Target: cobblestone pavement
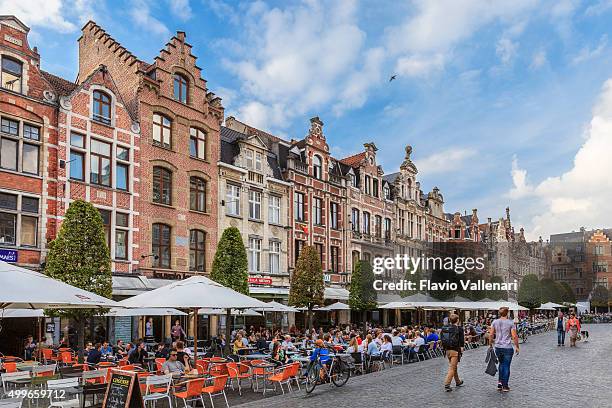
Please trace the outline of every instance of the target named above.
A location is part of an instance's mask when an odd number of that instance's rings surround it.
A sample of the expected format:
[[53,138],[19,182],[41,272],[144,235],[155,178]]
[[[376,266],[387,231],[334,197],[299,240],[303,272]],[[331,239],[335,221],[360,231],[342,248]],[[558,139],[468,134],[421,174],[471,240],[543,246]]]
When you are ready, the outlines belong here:
[[509,385],[513,391],[503,394],[496,390],[496,379],[484,373],[486,346],[465,352],[459,367],[461,377],[465,382],[465,386],[448,393],[443,391],[442,383],[447,367],[446,361],[442,358],[391,368],[378,373],[354,377],[342,388],[326,385],[318,386],[312,394],[306,395],[303,390],[288,396],[276,396],[240,405],[241,408],[256,407],[274,408],[327,407],[349,406],[353,408],[384,406],[407,406],[415,404],[429,407],[490,407],[494,408],[515,407],[612,407],[612,388],[610,384],[612,369],[612,324],[584,325],[590,333],[589,342],[580,341],[577,348],[569,348],[569,341],[566,337],[566,347],[557,347],[556,331],[529,337],[528,342],[521,346],[520,354],[513,358]]

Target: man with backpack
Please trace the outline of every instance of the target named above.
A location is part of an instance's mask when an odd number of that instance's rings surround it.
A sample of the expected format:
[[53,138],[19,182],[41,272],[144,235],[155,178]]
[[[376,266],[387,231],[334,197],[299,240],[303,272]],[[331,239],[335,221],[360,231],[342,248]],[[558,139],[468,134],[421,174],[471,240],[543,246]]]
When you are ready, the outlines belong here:
[[449,325],[444,326],[441,331],[441,342],[446,354],[449,364],[448,372],[445,379],[444,385],[445,391],[449,392],[452,391],[451,384],[452,379],[454,378],[456,386],[459,387],[465,383],[459,379],[458,370],[458,366],[464,347],[464,332],[462,327],[458,325],[459,321],[459,317],[456,313],[449,316]]

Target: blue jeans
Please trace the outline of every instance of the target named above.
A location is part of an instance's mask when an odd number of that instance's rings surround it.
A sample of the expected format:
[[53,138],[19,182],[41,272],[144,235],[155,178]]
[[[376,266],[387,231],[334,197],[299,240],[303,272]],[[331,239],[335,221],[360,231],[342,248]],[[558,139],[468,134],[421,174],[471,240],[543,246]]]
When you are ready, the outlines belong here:
[[565,331],[563,330],[557,330],[558,336],[558,343],[559,345],[564,344],[565,338]]
[[514,348],[500,348],[496,347],[495,349],[496,355],[499,361],[499,381],[503,387],[508,387],[508,383],[510,374],[510,367],[512,359],[514,352]]

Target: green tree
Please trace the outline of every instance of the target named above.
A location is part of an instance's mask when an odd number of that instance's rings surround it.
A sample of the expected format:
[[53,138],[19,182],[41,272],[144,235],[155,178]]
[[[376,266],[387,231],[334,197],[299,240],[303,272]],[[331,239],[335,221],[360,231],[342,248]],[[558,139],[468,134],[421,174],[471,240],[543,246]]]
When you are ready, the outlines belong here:
[[[111,262],[109,249],[105,241],[105,235],[102,218],[99,211],[91,204],[80,199],[71,203],[67,211],[57,238],[49,244],[49,250],[46,260],[45,271],[47,275],[55,279],[108,298],[112,297],[112,285]],[[66,309],[46,311],[51,315],[59,315],[73,319],[77,325],[79,362],[83,360],[85,321],[91,317],[108,311],[103,309]]]
[[[212,267],[211,279],[224,286],[246,295],[249,295],[248,276],[248,261],[244,243],[239,230],[235,227],[230,227],[225,229],[218,243]],[[226,353],[230,353],[231,347],[230,341],[231,331],[231,309],[226,309]]]
[[597,312],[597,308],[608,308],[609,297],[609,293],[608,289],[604,286],[598,284],[593,291],[591,297],[591,305],[595,307],[595,311]]
[[[490,290],[486,291],[486,297],[492,300],[507,300],[508,296],[507,291],[493,290]],[[502,277],[495,275],[488,281],[491,283],[503,283],[504,281]]]
[[576,298],[574,292],[571,287],[567,282],[563,282],[560,284],[563,289],[562,296],[562,301],[565,302],[575,304],[576,302]]
[[366,325],[368,311],[373,310],[377,308],[377,295],[373,285],[374,284],[375,276],[372,270],[372,266],[366,260],[360,260],[356,264],[352,273],[349,291],[349,305],[352,310],[359,311],[362,313],[362,320],[364,328],[364,334],[367,330]]
[[288,302],[291,305],[297,307],[307,307],[308,323],[309,328],[313,328],[313,308],[317,305],[322,305],[324,296],[324,279],[320,260],[320,256],[317,250],[314,246],[304,246],[300,254],[292,277]]
[[541,304],[541,286],[537,276],[533,274],[527,274],[522,280],[519,287],[518,294],[518,303],[523,306],[531,310],[538,308]]
[[551,302],[558,303],[562,302],[562,289],[558,283],[550,278],[544,278],[540,281],[541,293],[541,302],[544,303]]

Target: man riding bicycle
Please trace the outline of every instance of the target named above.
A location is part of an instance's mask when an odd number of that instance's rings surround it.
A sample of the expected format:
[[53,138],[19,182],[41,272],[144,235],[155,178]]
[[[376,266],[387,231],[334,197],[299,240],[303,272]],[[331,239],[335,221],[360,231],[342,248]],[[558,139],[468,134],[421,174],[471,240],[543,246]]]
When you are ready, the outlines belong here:
[[311,363],[315,363],[318,358],[322,368],[320,371],[320,379],[324,380],[327,374],[328,368],[331,362],[329,348],[325,347],[324,343],[322,339],[318,339],[315,343],[315,348],[312,353],[310,357]]

